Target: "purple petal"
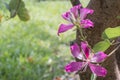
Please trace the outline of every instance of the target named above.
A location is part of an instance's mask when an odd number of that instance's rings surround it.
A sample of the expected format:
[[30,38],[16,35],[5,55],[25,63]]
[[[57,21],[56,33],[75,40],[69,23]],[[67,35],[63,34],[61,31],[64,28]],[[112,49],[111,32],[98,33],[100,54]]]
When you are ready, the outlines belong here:
[[105,77],[107,73],[107,70],[104,68],[98,65],[89,63],[89,66],[92,72],[98,76],[100,76]]
[[84,59],[83,53],[82,55],[80,52],[80,51],[79,47],[77,43],[74,43],[74,44],[70,46],[71,52],[73,56],[82,60],[83,59]]
[[72,24],[67,24],[69,25],[63,24],[62,24],[59,26],[58,33],[59,36],[59,33],[62,33],[67,31],[72,28],[73,28],[74,25]]
[[87,28],[94,27],[94,25],[92,21],[88,19],[84,20],[82,20],[81,23],[81,27],[83,28]]
[[71,62],[71,63],[66,66],[65,65],[65,70],[68,72],[72,72],[80,70],[82,68],[82,64],[84,63],[80,62]]
[[83,51],[87,59],[89,56],[90,50],[87,43],[85,42],[81,42],[81,48]]
[[97,63],[101,62],[107,58],[107,55],[103,52],[99,52],[97,53],[91,58],[91,62],[93,62]]
[[80,10],[82,6],[79,4],[79,5],[72,7],[70,10],[73,14],[76,19],[79,15],[80,14],[79,11]]
[[88,15],[86,14],[93,14],[94,10],[86,8],[82,8],[80,11],[80,18],[81,20],[86,19],[84,18]]
[[69,11],[64,13],[63,12],[62,16],[65,20],[70,21],[71,19],[71,15]]

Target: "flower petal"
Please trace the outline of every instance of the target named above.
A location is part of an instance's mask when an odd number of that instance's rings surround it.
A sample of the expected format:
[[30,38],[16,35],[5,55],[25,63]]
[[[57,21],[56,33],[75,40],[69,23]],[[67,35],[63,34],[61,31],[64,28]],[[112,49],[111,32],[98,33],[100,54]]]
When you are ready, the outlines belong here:
[[107,70],[104,68],[98,65],[89,63],[89,66],[92,72],[98,76],[100,76],[105,77],[107,73]]
[[80,11],[80,18],[81,20],[86,19],[84,18],[88,15],[86,14],[93,14],[94,10],[86,8],[82,8]]
[[84,20],[83,20],[79,23],[81,23],[81,27],[83,28],[87,28],[94,27],[94,25],[92,21],[88,19]]
[[63,24],[62,23],[59,27],[58,32],[58,36],[60,32],[61,33],[65,32],[70,29],[73,28],[74,25],[72,24],[67,24],[69,25]]
[[70,20],[71,16],[70,11],[63,13],[62,16],[65,20],[70,21],[71,19]]
[[65,70],[68,72],[72,72],[80,70],[82,68],[82,64],[84,63],[80,62],[71,62],[71,63],[66,66],[65,65]]
[[80,51],[79,47],[77,43],[74,43],[74,44],[70,46],[71,52],[73,56],[77,58],[83,60],[81,59],[85,59],[84,58],[83,54],[80,53]]
[[89,56],[90,50],[87,43],[85,42],[81,42],[81,48],[84,53],[87,59]]
[[107,56],[104,52],[99,52],[95,54],[94,55],[91,59],[91,62],[93,62],[97,63],[101,62],[108,57]]
[[79,11],[80,10],[82,6],[79,4],[79,5],[72,7],[70,10],[73,14],[75,18],[76,19],[79,15],[80,14]]

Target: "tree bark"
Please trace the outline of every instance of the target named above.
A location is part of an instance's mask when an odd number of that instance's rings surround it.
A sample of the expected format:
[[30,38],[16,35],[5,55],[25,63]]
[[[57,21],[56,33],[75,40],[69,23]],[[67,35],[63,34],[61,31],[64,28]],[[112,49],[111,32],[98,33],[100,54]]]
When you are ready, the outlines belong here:
[[[84,30],[84,33],[88,36],[87,40],[92,47],[93,47],[93,45],[102,40],[101,37],[102,32],[107,28],[109,27],[113,27],[120,26],[120,19],[116,19],[118,18],[116,17],[120,15],[120,0],[90,0],[90,1],[87,7],[93,9],[95,11],[93,15],[88,16],[88,18],[89,18],[93,21],[95,26],[93,27],[95,28]],[[108,71],[107,76],[103,78],[104,77],[98,77],[97,80],[120,80],[120,48],[115,52],[116,53],[112,55],[103,63],[102,67],[103,65]],[[80,74],[81,80],[90,80],[90,73],[91,73],[89,69],[87,72]],[[76,39],[77,43],[80,43],[79,34],[79,30],[77,30]],[[110,49],[105,52],[108,53],[112,51],[115,47],[113,46],[111,47],[110,48]],[[80,1],[78,0],[71,0],[74,1]],[[74,2],[73,5],[76,5],[78,2],[75,4]]]

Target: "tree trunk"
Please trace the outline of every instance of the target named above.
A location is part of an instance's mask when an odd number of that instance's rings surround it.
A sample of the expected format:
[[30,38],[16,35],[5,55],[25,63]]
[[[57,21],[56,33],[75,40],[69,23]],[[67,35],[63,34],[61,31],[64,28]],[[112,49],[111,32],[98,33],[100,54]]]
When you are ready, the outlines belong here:
[[[93,9],[95,11],[93,15],[88,16],[88,18],[89,18],[93,21],[95,26],[94,27],[93,29],[88,29],[86,30],[85,28],[84,33],[88,36],[87,40],[92,47],[93,47],[93,45],[102,40],[101,37],[102,32],[107,28],[110,27],[115,27],[120,25],[120,19],[116,19],[118,18],[116,17],[120,15],[120,0],[90,0],[90,1],[87,7]],[[117,53],[112,55],[103,63],[102,67],[103,65],[108,71],[107,76],[103,78],[104,77],[98,77],[97,80],[120,80],[120,48],[115,52]],[[80,74],[81,80],[90,80],[90,73],[92,73],[88,70],[87,72]],[[80,43],[79,34],[79,30],[77,30],[76,39],[77,43]],[[105,52],[107,53],[111,52],[114,48],[113,46],[108,50]],[[71,0],[74,1],[80,1],[78,0]],[[74,3],[73,4],[74,6]]]

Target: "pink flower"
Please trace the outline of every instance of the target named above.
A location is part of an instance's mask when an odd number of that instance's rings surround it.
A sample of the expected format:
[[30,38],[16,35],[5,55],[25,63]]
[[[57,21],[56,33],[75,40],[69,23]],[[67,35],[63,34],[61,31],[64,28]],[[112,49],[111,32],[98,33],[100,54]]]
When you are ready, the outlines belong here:
[[81,8],[81,5],[77,5],[77,6],[72,7],[70,10],[65,13],[62,14],[62,17],[70,23],[68,24],[62,24],[59,26],[58,33],[59,36],[59,33],[62,33],[74,27],[75,26],[80,26],[82,28],[88,28],[93,27],[93,22],[91,20],[87,19],[85,19],[88,13],[89,14],[93,14],[94,11],[91,9],[85,8]]
[[89,48],[87,43],[85,42],[81,42],[81,50],[80,52],[79,46],[75,43],[70,47],[72,55],[76,58],[77,58],[82,61],[76,62],[72,62],[66,66],[65,65],[65,70],[68,72],[72,72],[76,71],[81,70],[85,71],[87,67],[88,66],[89,66],[92,72],[93,73],[97,75],[98,76],[103,76],[103,77],[107,74],[107,70],[99,65],[97,64],[99,63],[103,61],[104,61],[107,56],[104,52],[99,52],[95,53],[95,54],[91,52],[90,48]]

